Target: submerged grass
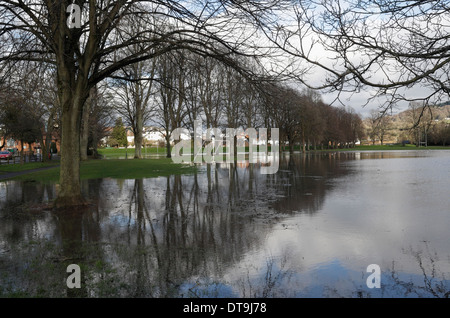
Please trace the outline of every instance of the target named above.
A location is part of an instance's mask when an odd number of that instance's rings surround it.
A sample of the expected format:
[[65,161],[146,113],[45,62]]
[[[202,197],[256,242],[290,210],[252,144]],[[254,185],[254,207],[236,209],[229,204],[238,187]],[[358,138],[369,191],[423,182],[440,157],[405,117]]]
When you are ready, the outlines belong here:
[[[82,162],[80,169],[81,179],[117,178],[118,179],[133,179],[148,178],[162,176],[194,173],[196,168],[193,166],[173,163],[170,158],[157,158],[159,159],[119,160],[121,159],[101,160],[90,160]],[[47,182],[59,182],[59,168],[56,167],[51,169],[40,171],[14,177],[10,179],[14,180]]]
[[[411,144],[408,144],[404,146],[401,144],[395,144],[391,145],[358,145],[354,147],[348,148],[326,148],[322,150],[320,149],[315,150],[319,152],[334,151],[389,151],[408,150],[412,151],[413,150],[450,150],[450,146],[439,146],[417,147]],[[295,148],[295,150],[300,150],[299,148]]]
[[352,149],[357,150],[362,150],[360,151],[367,150],[379,151],[390,150],[450,150],[450,147],[446,146],[436,146],[418,147],[414,145],[410,144],[408,144],[404,146],[400,144],[396,144],[392,145],[363,145],[357,146]]
[[[388,145],[356,145],[355,147],[347,148],[326,148],[322,149],[318,148],[315,150],[310,148],[309,151],[378,151],[401,150],[450,150],[450,146],[439,146],[417,147],[412,144],[401,145],[403,144],[390,144]],[[128,148],[128,150],[121,148],[102,148],[97,151],[107,159],[116,159],[120,157],[124,158],[127,154],[128,158],[132,158],[134,155],[134,148]],[[142,154],[153,155],[165,155],[166,151],[165,147],[150,147],[146,149],[146,153],[142,149]],[[294,146],[294,151],[302,151],[302,147],[298,145]],[[227,148],[223,147],[221,152],[226,153],[227,152]],[[245,147],[245,151],[249,152],[249,146]],[[285,147],[283,151],[289,151],[289,147]],[[272,151],[270,145],[268,151]]]

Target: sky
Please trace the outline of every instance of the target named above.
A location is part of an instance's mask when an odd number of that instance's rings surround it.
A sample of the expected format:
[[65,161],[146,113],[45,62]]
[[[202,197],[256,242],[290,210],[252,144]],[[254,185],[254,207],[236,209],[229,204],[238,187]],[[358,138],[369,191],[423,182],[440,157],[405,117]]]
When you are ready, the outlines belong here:
[[[370,98],[370,94],[365,92],[362,92],[353,94],[347,93],[343,93],[340,98],[340,102],[336,100],[337,93],[322,93],[323,101],[334,106],[342,106],[343,103],[347,107],[353,108],[363,119],[371,116],[371,111],[380,111],[380,107],[382,106],[382,101],[376,99],[368,103],[368,99]],[[397,114],[407,109],[408,105],[407,101],[397,105],[392,110],[392,114]]]

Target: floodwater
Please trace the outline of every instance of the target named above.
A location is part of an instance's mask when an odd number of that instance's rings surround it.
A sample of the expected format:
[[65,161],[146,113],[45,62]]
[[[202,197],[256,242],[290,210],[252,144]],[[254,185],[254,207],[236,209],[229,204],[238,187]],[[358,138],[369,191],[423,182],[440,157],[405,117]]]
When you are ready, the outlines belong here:
[[[261,175],[257,165],[202,165],[197,174],[133,180],[100,179],[83,182],[83,192],[92,205],[80,211],[53,212],[46,204],[57,196],[58,186],[53,184],[25,183],[10,181],[0,183],[0,296],[95,297],[448,297],[450,293],[450,168],[450,151],[392,151],[388,152],[344,152],[282,156],[278,173],[273,175]],[[69,289],[66,284],[68,264],[79,264],[81,272],[81,289]],[[372,263],[380,267],[380,288],[374,287],[373,273],[367,269]]]

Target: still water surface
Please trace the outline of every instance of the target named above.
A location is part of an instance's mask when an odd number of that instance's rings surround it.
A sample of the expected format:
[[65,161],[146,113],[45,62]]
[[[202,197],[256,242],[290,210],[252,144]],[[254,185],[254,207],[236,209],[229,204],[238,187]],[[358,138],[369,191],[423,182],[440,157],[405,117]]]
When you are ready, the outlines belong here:
[[[396,152],[353,152],[287,155],[281,159],[279,172],[274,175],[261,175],[258,166],[211,165],[201,166],[197,174],[134,180],[103,179],[84,181],[83,191],[93,204],[81,211],[57,213],[46,208],[46,203],[55,198],[59,186],[52,184],[23,183],[11,181],[0,183],[0,296],[97,297],[448,297],[450,293],[450,151],[400,151]],[[82,289],[74,290],[66,288],[66,269],[69,264],[79,264],[82,272]],[[381,288],[368,288],[366,281],[370,274],[366,269],[372,263],[381,267]]]

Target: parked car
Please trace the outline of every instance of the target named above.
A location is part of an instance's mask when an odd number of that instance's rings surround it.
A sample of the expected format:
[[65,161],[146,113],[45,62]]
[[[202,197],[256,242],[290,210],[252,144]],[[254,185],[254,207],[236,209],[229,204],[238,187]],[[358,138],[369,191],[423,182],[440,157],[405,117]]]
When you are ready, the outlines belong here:
[[5,159],[12,158],[12,156],[11,152],[7,151],[0,151],[0,159]]

